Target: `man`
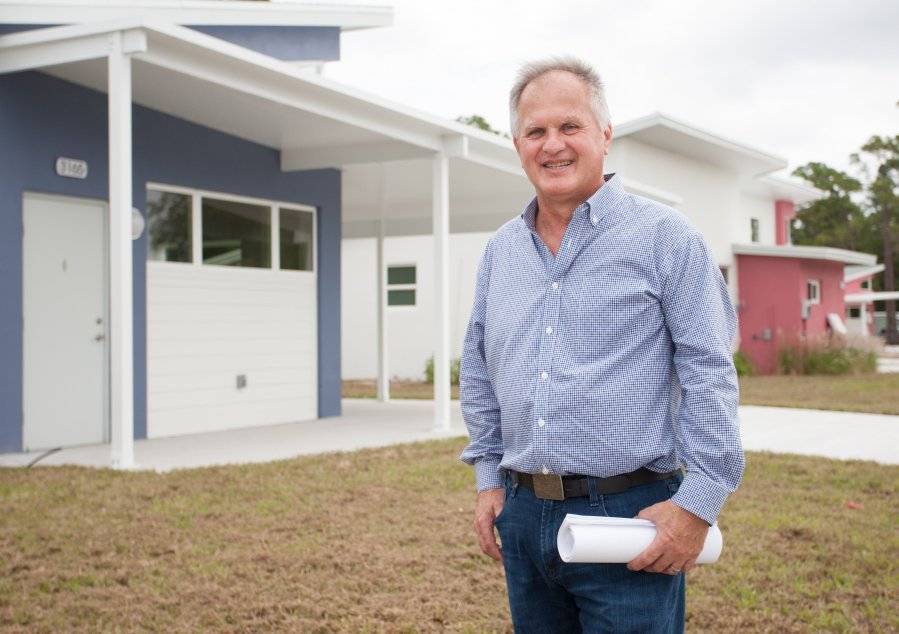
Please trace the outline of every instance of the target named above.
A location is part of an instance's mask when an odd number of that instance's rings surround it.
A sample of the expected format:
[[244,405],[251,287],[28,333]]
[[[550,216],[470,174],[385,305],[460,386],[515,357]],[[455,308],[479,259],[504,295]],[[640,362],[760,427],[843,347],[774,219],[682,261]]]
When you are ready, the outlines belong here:
[[[735,316],[722,276],[699,232],[677,211],[624,191],[619,177],[602,173],[613,135],[602,85],[592,67],[567,57],[525,65],[510,94],[512,140],[537,195],[522,214],[501,227],[487,245],[479,269],[473,309],[465,340],[461,372],[461,402],[471,441],[460,457],[475,468],[478,490],[475,527],[482,551],[504,564],[513,623],[518,632],[683,631],[685,573],[694,566],[710,524],[714,523],[728,494],[738,486],[744,465],[736,418],[738,390],[730,349],[735,330]],[[646,518],[657,524],[657,539],[628,565],[561,563],[555,537],[566,513]]]

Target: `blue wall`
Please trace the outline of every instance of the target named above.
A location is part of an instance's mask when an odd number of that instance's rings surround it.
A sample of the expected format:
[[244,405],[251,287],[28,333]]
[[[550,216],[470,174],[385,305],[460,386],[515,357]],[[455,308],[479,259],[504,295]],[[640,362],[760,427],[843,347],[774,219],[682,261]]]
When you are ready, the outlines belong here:
[[[22,193],[26,191],[103,199],[108,198],[107,123],[107,96],[40,73],[28,72],[0,77],[0,251],[0,452],[22,450]],[[340,171],[333,170],[281,173],[279,151],[137,106],[133,110],[133,205],[144,212],[146,197],[145,184],[149,181],[312,205],[318,208],[318,276],[319,416],[340,415],[340,248],[341,230]],[[134,243],[134,354],[135,438],[146,437],[146,234]],[[89,163],[88,179],[77,180],[56,176],[54,165],[58,155],[82,159]]]
[[292,61],[311,60],[331,61],[340,59],[340,27],[284,26],[190,26],[194,30],[223,39],[241,46],[279,59]]
[[[237,26],[225,25],[196,25],[188,27],[195,30],[279,59],[293,61],[314,60],[331,61],[340,59],[340,28],[327,26],[268,26],[246,25]],[[11,33],[48,27],[54,25],[10,24],[0,24],[0,35]]]

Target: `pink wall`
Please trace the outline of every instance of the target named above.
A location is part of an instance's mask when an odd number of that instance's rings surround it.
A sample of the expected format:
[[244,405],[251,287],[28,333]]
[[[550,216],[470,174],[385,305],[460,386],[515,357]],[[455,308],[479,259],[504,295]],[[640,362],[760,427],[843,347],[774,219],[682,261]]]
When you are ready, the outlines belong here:
[[[840,287],[843,277],[843,264],[829,261],[782,257],[738,255],[739,315],[740,349],[749,357],[759,373],[768,374],[777,371],[777,352],[780,345],[801,334],[812,336],[827,332],[826,314],[831,313],[845,316],[844,291]],[[820,304],[811,306],[808,321],[802,321],[802,303],[806,296],[806,283],[808,279],[818,279],[820,283]]]
[[775,200],[775,237],[777,245],[785,245],[791,243],[787,227],[787,222],[791,221],[795,215],[795,206],[793,201],[785,200]]

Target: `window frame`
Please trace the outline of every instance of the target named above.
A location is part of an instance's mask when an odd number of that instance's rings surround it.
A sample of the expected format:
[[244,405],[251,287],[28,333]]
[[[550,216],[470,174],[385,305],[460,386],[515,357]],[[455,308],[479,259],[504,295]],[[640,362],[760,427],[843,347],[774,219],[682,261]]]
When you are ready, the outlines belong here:
[[[821,299],[821,285],[819,279],[810,278],[806,280],[806,300],[809,305],[820,305]],[[809,292],[813,287],[815,290],[814,297],[810,297],[811,293]]]
[[[389,309],[393,310],[400,309],[414,309],[418,307],[419,297],[417,292],[418,280],[418,267],[417,263],[407,262],[402,263],[393,263],[385,265],[385,306]],[[391,268],[410,268],[414,268],[415,276],[415,283],[395,284],[391,284],[386,280],[389,280],[389,272]],[[413,290],[415,299],[413,304],[389,304],[390,290]]]
[[760,243],[760,222],[759,218],[755,217],[750,217],[750,242],[755,243]]
[[[210,190],[191,188],[150,181],[145,183],[145,190],[153,190],[191,196],[192,262],[170,262],[153,260],[153,262],[175,265],[214,267],[219,268],[264,271],[268,270],[284,274],[317,274],[318,244],[317,239],[318,225],[317,208],[307,204],[253,197]],[[270,230],[269,234],[271,258],[270,267],[250,267],[209,264],[203,262],[202,249],[203,240],[202,229],[202,203],[204,197],[233,202],[269,207]],[[311,213],[312,219],[312,247],[311,270],[280,269],[280,210],[282,209]]]

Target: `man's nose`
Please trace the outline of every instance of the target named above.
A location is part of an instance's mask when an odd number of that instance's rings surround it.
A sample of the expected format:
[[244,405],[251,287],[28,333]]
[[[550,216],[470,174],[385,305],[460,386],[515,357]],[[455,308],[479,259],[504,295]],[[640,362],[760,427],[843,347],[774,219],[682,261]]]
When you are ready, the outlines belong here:
[[554,154],[560,152],[565,148],[565,144],[559,131],[549,130],[546,135],[543,146],[543,151],[548,154]]

